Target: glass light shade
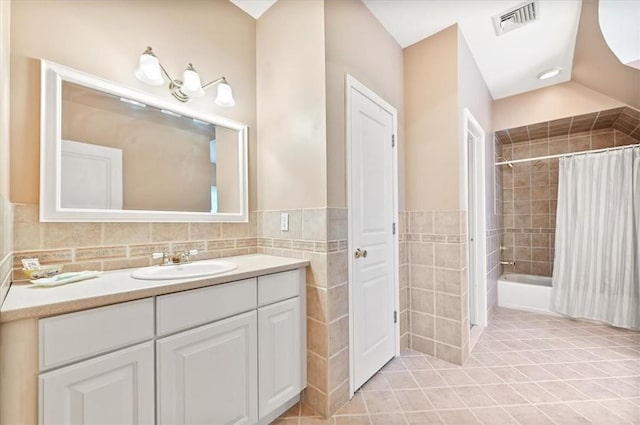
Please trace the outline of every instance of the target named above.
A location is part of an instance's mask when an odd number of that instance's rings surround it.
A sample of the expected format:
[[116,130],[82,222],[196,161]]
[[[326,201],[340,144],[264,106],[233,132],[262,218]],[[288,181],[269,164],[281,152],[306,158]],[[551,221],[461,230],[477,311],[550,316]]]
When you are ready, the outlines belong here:
[[140,56],[138,69],[134,72],[137,79],[147,84],[159,86],[164,83],[158,59],[154,55],[145,53]]
[[184,70],[183,77],[183,82],[180,90],[185,94],[191,97],[199,97],[204,95],[204,90],[202,87],[201,80],[198,73],[195,70],[190,64],[188,68]]
[[233,97],[232,90],[231,86],[225,83],[219,83],[217,88],[218,88],[217,96],[215,102],[218,105],[224,107],[232,107],[235,105],[235,101]]

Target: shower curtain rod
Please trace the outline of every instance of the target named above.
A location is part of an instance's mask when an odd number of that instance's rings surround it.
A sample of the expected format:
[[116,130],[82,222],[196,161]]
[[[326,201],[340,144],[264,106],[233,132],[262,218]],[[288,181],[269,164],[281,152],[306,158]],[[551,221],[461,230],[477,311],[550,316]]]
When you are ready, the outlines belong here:
[[635,144],[633,145],[629,145],[609,148],[605,148],[586,151],[582,151],[573,153],[557,154],[524,159],[512,160],[497,162],[494,164],[495,166],[502,165],[506,165],[526,162],[564,157],[576,155],[596,153],[631,148],[636,148],[640,147],[640,144]]

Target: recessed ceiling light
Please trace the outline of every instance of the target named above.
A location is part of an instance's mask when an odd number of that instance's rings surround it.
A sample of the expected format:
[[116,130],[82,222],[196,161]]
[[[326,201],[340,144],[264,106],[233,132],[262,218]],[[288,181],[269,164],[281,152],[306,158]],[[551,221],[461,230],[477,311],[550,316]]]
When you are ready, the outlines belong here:
[[556,76],[562,71],[562,68],[552,68],[542,72],[537,75],[537,78],[541,80],[545,80]]

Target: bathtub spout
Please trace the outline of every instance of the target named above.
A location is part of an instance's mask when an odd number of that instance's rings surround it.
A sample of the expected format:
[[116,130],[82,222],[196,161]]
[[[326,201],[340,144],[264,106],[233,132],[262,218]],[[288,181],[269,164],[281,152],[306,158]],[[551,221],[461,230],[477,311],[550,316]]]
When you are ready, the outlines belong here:
[[516,263],[515,261],[501,261],[500,264],[502,265],[506,265],[515,267]]

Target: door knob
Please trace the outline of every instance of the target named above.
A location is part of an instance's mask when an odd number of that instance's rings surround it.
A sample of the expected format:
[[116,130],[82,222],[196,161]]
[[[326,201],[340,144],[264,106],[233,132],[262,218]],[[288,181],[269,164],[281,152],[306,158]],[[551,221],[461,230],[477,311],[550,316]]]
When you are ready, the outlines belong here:
[[359,247],[355,252],[355,258],[366,258],[368,253],[367,252],[366,250],[361,250]]

